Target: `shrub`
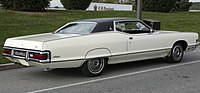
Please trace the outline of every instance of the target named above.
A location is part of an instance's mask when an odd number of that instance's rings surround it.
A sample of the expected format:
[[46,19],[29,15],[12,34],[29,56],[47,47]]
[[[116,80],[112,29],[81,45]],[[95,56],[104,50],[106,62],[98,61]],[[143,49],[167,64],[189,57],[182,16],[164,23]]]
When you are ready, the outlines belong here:
[[33,12],[40,11],[45,11],[45,7],[46,8],[49,6],[50,0],[0,0],[1,5],[2,3],[2,8],[5,9],[19,11],[29,11]]
[[192,6],[192,2],[189,2],[189,0],[177,0],[177,2],[176,2],[174,7],[173,10],[174,11],[189,11],[190,7]]
[[176,2],[176,0],[143,0],[143,10],[145,11],[160,12],[170,12],[173,8]]
[[66,8],[66,10],[84,10],[88,8],[92,0],[61,0],[62,5],[63,3],[64,8]]
[[159,12],[163,12],[178,11],[188,11],[190,7],[192,4],[192,3],[188,1],[190,0],[143,0],[143,10],[146,11]]
[[191,7],[189,8],[192,10],[200,10],[200,2],[193,2]]

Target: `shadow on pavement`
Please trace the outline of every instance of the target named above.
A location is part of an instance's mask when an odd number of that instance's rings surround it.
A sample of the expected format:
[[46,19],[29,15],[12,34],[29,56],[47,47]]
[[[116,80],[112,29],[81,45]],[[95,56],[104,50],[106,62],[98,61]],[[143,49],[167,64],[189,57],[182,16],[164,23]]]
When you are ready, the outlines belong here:
[[[130,62],[117,64],[109,65],[108,66],[104,73],[106,73],[103,75],[111,73],[116,73],[122,71],[124,71],[132,69],[136,69],[140,68],[138,69],[146,68],[159,65],[168,64],[170,63],[166,63],[164,59],[158,58],[160,59],[156,59],[146,60],[140,61]],[[45,72],[47,73],[56,75],[65,76],[80,77],[85,77],[81,72],[79,68],[69,68],[65,69],[55,69]]]

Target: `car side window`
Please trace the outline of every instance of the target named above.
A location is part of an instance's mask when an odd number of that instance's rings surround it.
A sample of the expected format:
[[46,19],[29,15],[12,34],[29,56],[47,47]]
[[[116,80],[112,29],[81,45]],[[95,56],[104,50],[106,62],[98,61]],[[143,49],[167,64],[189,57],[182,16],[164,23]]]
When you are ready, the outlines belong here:
[[82,23],[84,22],[80,23],[76,22],[78,23],[71,23],[67,25],[61,29],[56,33],[61,34],[87,34],[91,33],[91,32],[94,28],[96,25],[95,23],[86,23],[88,22]]
[[116,22],[115,25],[115,29],[118,31],[122,31],[126,33],[133,34],[145,33],[149,33],[150,31],[151,30],[142,23],[138,21],[122,21],[120,22]]

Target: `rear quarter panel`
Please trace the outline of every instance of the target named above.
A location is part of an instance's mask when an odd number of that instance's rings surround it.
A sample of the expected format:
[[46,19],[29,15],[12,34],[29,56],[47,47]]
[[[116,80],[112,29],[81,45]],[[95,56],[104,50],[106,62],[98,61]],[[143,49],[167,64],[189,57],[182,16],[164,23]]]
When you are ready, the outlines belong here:
[[182,40],[186,41],[188,45],[195,45],[196,43],[197,38],[198,40],[198,34],[193,32],[182,32],[168,31],[162,31],[158,34],[161,36],[165,38],[165,40],[164,41],[170,45],[171,48],[175,42]]
[[82,36],[69,38],[62,39],[50,41],[45,42],[43,46],[43,49],[46,50],[50,50],[51,52],[51,61],[75,60],[80,59],[91,58],[96,57],[111,56],[112,54],[116,54],[125,52],[126,50],[126,38],[123,34],[112,32],[105,32],[101,33],[97,33],[89,35]]

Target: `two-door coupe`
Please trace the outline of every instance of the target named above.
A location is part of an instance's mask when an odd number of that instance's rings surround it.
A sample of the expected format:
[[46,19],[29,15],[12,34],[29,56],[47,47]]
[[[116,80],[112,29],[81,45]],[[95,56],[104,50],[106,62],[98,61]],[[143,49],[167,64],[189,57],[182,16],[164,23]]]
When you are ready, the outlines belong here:
[[14,62],[20,63],[26,66],[37,66],[45,68],[76,68],[80,67],[83,73],[88,76],[96,76],[100,75],[108,64],[112,64],[142,60],[162,57],[167,59],[168,62],[179,62],[183,59],[184,52],[194,50],[198,44],[198,33],[188,32],[162,31],[158,31],[154,30],[149,26],[142,21],[138,19],[128,18],[98,18],[96,19],[89,19],[71,22],[63,26],[54,32],[53,33],[49,33],[33,35],[10,38],[6,39],[3,49],[3,55],[8,59]]

